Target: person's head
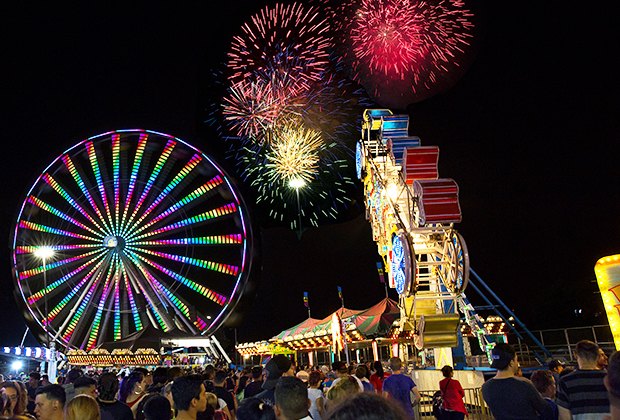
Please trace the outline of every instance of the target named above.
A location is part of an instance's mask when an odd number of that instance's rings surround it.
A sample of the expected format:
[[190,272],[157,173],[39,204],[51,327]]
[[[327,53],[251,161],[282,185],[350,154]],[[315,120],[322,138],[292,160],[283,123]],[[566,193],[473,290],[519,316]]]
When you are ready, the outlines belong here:
[[598,351],[597,366],[599,369],[604,370],[602,369],[607,369],[608,363],[608,358],[604,351],[599,347]]
[[266,376],[265,384],[262,386],[265,388],[269,388],[274,387],[280,377],[285,376],[290,376],[294,375],[294,369],[290,359],[284,355],[274,355],[267,363],[265,366]]
[[161,385],[165,384],[168,380],[168,368],[163,366],[160,366],[155,368],[152,374],[153,382],[153,384]]
[[100,409],[96,399],[89,395],[81,394],[82,395],[77,395],[68,402],[64,410],[64,420],[100,420],[101,418]]
[[98,397],[97,388],[97,382],[92,378],[88,376],[84,375],[75,380],[74,383],[75,395],[83,394],[92,396],[94,398]]
[[360,388],[358,383],[352,376],[346,376],[336,382],[336,384],[329,388],[327,394],[327,398],[333,403],[337,403],[341,401],[350,396],[360,392]]
[[275,420],[276,418],[273,407],[265,403],[261,400],[255,397],[248,397],[250,398],[245,398],[240,402],[236,412],[236,416],[238,419],[249,420]]
[[128,376],[124,377],[120,385],[119,400],[126,403],[128,398],[130,394],[135,393],[142,393],[145,389],[146,384],[144,374],[139,371],[132,371]]
[[330,420],[404,420],[409,418],[402,408],[394,401],[374,393],[362,392],[351,396],[343,400],[331,410],[327,418]]
[[83,371],[79,368],[73,368],[67,373],[65,381],[66,384],[73,383],[79,377],[83,375]]
[[42,375],[41,376],[40,385],[42,386],[46,386],[52,383],[49,380],[49,375],[45,374],[44,374]]
[[183,369],[178,366],[174,366],[168,369],[168,376],[167,380],[170,381],[174,381],[175,379],[184,375]]
[[311,371],[308,378],[308,385],[311,387],[318,387],[321,382],[321,372],[317,371]]
[[215,386],[222,387],[223,387],[226,381],[226,379],[228,375],[226,371],[222,370],[217,370],[215,374],[213,382],[214,382]]
[[34,372],[30,372],[29,377],[28,383],[31,388],[35,388],[39,386],[39,382],[41,378],[41,376],[39,372],[33,371]]
[[145,385],[144,389],[145,389],[153,383],[153,377],[151,372],[147,369],[143,367],[137,367],[133,369],[135,370],[133,371],[141,372],[143,373],[146,387]]
[[343,376],[347,376],[348,374],[348,368],[345,361],[334,361],[332,364],[332,369],[333,371],[338,377]]
[[7,381],[2,383],[0,386],[2,390],[2,397],[6,402],[5,409],[7,415],[17,415],[25,412],[27,401],[27,396],[22,390],[18,382],[14,381]]
[[305,383],[307,383],[309,378],[309,374],[308,372],[304,370],[300,370],[295,376],[301,380]]
[[580,368],[586,367],[590,367],[590,365],[596,365],[597,361],[599,357],[599,346],[595,343],[589,340],[582,340],[577,343],[575,347],[575,351],[577,362]]
[[64,407],[66,400],[66,394],[64,389],[61,385],[53,384],[44,387],[38,388],[36,392],[35,401],[35,414],[39,420],[43,420],[62,419]]
[[206,366],[204,370],[204,374],[205,380],[208,380],[213,381],[215,374],[216,370],[214,365],[210,364]]
[[218,396],[214,393],[210,392],[206,392],[206,397],[207,405],[215,410],[219,409]]
[[119,383],[118,379],[114,373],[110,372],[107,372],[100,375],[98,381],[97,387],[98,395],[101,400],[108,401],[114,401],[118,392],[119,388]]
[[610,403],[613,408],[620,410],[620,351],[616,351],[609,357],[607,372],[604,381],[608,394]]
[[397,357],[393,357],[389,359],[389,362],[390,368],[393,372],[397,371],[400,371],[402,368],[402,361]]
[[310,407],[310,401],[308,398],[308,392],[306,384],[303,381],[296,377],[283,376],[278,381],[275,388],[275,410],[276,416],[280,419],[288,419],[292,420],[302,418],[308,415],[308,411]]
[[171,420],[173,417],[173,411],[170,403],[168,399],[160,394],[154,394],[147,399],[145,396],[146,401],[143,406],[142,411],[143,418],[146,420]]
[[206,410],[207,405],[206,392],[201,375],[191,375],[183,376],[176,379],[171,386],[172,395],[175,408],[180,411],[202,412]]
[[554,359],[555,360],[551,360],[548,364],[548,367],[550,371],[559,374],[564,370],[564,365],[560,360]]
[[368,376],[368,369],[365,364],[361,364],[357,366],[355,372],[355,376],[360,379],[367,378]]
[[445,378],[449,378],[453,376],[453,369],[451,366],[447,365],[444,365],[441,370],[442,374]]
[[254,380],[257,380],[261,378],[263,370],[262,366],[253,366],[251,370],[251,375]]
[[547,397],[552,399],[555,398],[556,391],[556,387],[555,380],[551,371],[547,370],[537,370],[532,373],[530,379],[533,384],[538,391],[542,396]]
[[519,366],[517,358],[516,352],[512,346],[508,344],[504,343],[497,343],[492,350],[492,359],[491,368],[496,369],[500,371],[509,372],[513,374],[517,373]]
[[375,361],[373,364],[373,369],[375,372],[377,376],[382,377],[384,376],[384,371],[382,363],[379,361]]

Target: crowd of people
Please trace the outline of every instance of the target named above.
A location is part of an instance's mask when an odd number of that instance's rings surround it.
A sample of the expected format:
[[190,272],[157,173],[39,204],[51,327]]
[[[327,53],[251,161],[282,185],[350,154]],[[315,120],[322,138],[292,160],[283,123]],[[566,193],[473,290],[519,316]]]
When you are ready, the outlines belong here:
[[548,369],[540,369],[532,372],[529,379],[522,376],[516,351],[511,345],[502,343],[496,344],[493,350],[491,367],[497,369],[497,374],[482,385],[483,397],[496,419],[509,419],[509,418],[554,420],[577,419],[620,419],[620,352],[614,352],[609,358],[597,344],[588,340],[582,340],[576,344],[574,352],[577,364],[575,367],[567,366],[559,360],[553,360],[548,365]]
[[[75,367],[59,378],[59,383],[51,384],[45,375],[33,371],[26,380],[1,380],[2,404],[0,408],[0,418],[19,420],[212,420],[297,420],[414,419],[414,407],[420,403],[422,397],[411,375],[403,371],[403,362],[397,357],[391,358],[385,367],[381,362],[354,364],[337,361],[330,366],[298,366],[287,356],[275,355],[264,365],[235,370],[223,365],[208,365],[203,368],[159,367],[151,370],[141,367],[120,370],[86,371]],[[615,352],[609,359],[595,343],[584,339],[575,346],[577,366],[572,368],[558,361],[549,362],[548,369],[534,370],[528,380],[523,376],[515,349],[508,344],[498,343],[492,351],[492,368],[497,369],[496,375],[483,383],[482,394],[495,419],[620,419],[620,352]],[[451,366],[444,366],[441,370],[444,379],[438,383],[441,397],[440,419],[464,419],[468,414],[464,399],[465,393]]]
[[413,416],[412,406],[419,402],[420,396],[416,386],[410,376],[402,372],[402,361],[397,358],[390,359],[388,369],[381,362],[353,364],[337,361],[330,366],[310,367],[297,365],[287,356],[275,355],[263,366],[247,367],[241,370],[231,369],[224,365],[208,365],[203,368],[160,367],[150,370],[139,366],[133,369],[89,371],[74,367],[59,378],[58,383],[51,384],[45,375],[32,371],[27,380],[2,380],[0,387],[2,394],[0,418],[19,420],[176,420],[193,419],[203,420],[306,419],[352,419],[360,417],[382,419],[407,419]]

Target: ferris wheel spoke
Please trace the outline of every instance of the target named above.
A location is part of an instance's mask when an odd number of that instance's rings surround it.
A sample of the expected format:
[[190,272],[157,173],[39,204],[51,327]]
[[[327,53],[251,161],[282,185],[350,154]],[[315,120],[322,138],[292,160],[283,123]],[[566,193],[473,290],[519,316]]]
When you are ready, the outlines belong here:
[[198,198],[204,198],[207,193],[223,183],[223,178],[218,175],[213,178],[174,204],[151,220],[146,224],[139,228],[136,228],[139,224],[140,220],[133,226],[137,229],[132,229],[127,232],[129,240],[137,234],[152,226],[166,217],[180,210]]
[[99,242],[101,239],[84,235],[61,229],[54,228],[46,225],[31,222],[23,220],[19,222],[19,228],[26,229],[43,232],[56,235],[65,237],[66,236],[74,238],[89,240],[95,242]]
[[45,174],[43,177],[44,182],[45,182],[55,191],[80,214],[93,224],[98,230],[103,230],[100,224],[92,218],[88,211],[78,204],[74,198],[49,174]]
[[174,280],[180,283],[194,291],[220,305],[224,305],[228,301],[226,297],[204,286],[193,281],[157,263],[138,254],[134,254],[139,260],[147,264],[165,274]]
[[138,236],[129,237],[128,240],[134,240],[151,237],[161,233],[167,232],[178,229],[185,228],[189,226],[223,217],[228,215],[233,214],[237,211],[237,205],[234,203],[229,203],[220,207],[200,214],[160,228],[143,234]]
[[101,212],[97,204],[94,200],[90,192],[82,178],[79,172],[76,168],[71,158],[67,155],[63,155],[62,159],[66,167],[69,171],[74,180],[84,195],[94,211],[107,230],[111,232],[112,230],[111,226],[106,224],[106,221]]
[[162,191],[152,203],[142,214],[134,224],[134,225],[138,225],[149,216],[154,209],[161,204],[162,201],[168,197],[177,185],[202,161],[202,157],[196,153],[190,160],[177,174],[173,179]]
[[108,202],[107,194],[105,188],[105,184],[103,181],[96,151],[94,147],[94,143],[90,141],[85,144],[89,158],[94,177],[95,175],[96,184],[98,188],[103,207],[107,216],[107,220],[112,231],[112,233],[117,233],[114,228],[114,222],[111,215],[110,208]]
[[55,268],[70,264],[95,255],[104,252],[100,249],[96,249],[76,256],[65,259],[61,261],[56,261],[48,263],[44,266],[42,265],[29,270],[26,270],[20,273],[20,281],[25,280],[33,276],[44,272],[44,271],[49,271]]
[[176,145],[176,142],[169,139],[163,151],[159,157],[157,162],[145,186],[143,191],[134,208],[130,217],[125,226],[129,226],[132,224],[133,220],[141,208],[149,194],[162,169],[168,160],[173,150]]
[[142,160],[147,142],[148,137],[148,133],[140,133],[137,148],[134,157],[133,167],[128,182],[128,189],[124,204],[123,214],[120,223],[120,229],[121,234],[124,234],[125,224],[135,188]]
[[101,236],[100,233],[78,221],[72,217],[52,206],[33,196],[31,196],[27,199],[29,203],[57,217],[61,220],[67,221],[78,227],[98,236]]
[[142,321],[140,317],[140,312],[139,312],[133,295],[132,286],[126,267],[126,264],[121,264],[120,266],[123,273],[123,276],[128,299],[133,316],[135,330],[138,331],[143,329]]
[[[96,248],[100,248],[101,244],[76,244],[72,245],[54,245],[49,247],[55,252],[62,251],[69,251],[79,249]],[[15,253],[19,255],[24,254],[32,254],[40,248],[40,246],[17,246],[15,249]]]
[[113,280],[114,265],[115,258],[111,258],[112,263],[109,265],[102,291],[94,318],[91,325],[88,341],[86,346],[87,350],[91,350],[94,346],[98,337],[102,314],[111,291],[112,290]]
[[149,247],[154,246],[174,246],[197,245],[238,245],[243,243],[243,236],[240,234],[227,234],[223,235],[216,235],[212,236],[188,238],[174,239],[166,239],[146,241],[137,241],[131,242],[132,246],[140,247],[147,246]]
[[[93,275],[101,266],[105,260],[102,257],[84,276],[69,292],[49,313],[46,319],[44,319],[44,324],[51,323],[56,317],[79,292],[84,290],[83,288],[86,283],[91,280]],[[81,270],[76,270],[69,275],[74,278]],[[82,266],[82,269],[91,264],[95,263],[98,260],[94,260]],[[69,313],[69,317],[73,315]],[[64,329],[63,325],[60,329]],[[66,317],[67,321],[68,317]]]
[[191,258],[183,256],[137,248],[131,247],[127,247],[135,252],[140,252],[172,261],[188,264],[205,269],[233,276],[237,275],[239,271],[239,267],[232,265],[199,259]]

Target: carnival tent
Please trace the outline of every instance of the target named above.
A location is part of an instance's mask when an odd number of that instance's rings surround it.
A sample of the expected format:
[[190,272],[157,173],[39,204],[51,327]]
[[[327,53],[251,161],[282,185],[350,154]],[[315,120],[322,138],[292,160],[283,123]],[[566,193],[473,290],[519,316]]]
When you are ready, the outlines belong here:
[[356,310],[345,308],[340,308],[328,316],[320,320],[309,318],[302,322],[284,331],[273,337],[270,341],[276,341],[285,342],[311,336],[319,336],[331,334],[333,314],[337,314],[340,319],[343,320],[348,330],[354,327],[364,338],[369,338],[387,334],[392,327],[394,321],[400,317],[400,311],[396,301],[386,298],[368,309],[362,310]]

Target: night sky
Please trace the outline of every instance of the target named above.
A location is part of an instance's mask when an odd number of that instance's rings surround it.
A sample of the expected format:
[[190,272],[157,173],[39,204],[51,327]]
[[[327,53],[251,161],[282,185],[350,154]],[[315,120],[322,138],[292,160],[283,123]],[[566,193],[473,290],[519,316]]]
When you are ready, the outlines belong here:
[[[457,227],[467,241],[472,267],[531,329],[606,323],[592,267],[600,257],[620,252],[620,187],[617,80],[613,77],[618,45],[611,14],[602,7],[595,10],[559,1],[516,3],[478,1],[467,4],[476,15],[476,38],[471,61],[462,78],[448,91],[409,106],[410,134],[419,136],[425,145],[440,146],[439,175],[457,180],[464,220]],[[0,345],[18,345],[26,325],[12,295],[10,235],[26,192],[46,166],[62,152],[87,137],[114,129],[143,128],[175,135],[214,157],[235,178],[234,163],[227,160],[223,142],[203,123],[211,74],[225,59],[231,39],[242,23],[268,3],[250,2],[221,2],[215,11],[208,2],[160,6],[146,2],[112,10],[100,6],[87,10],[23,7],[6,11],[3,40],[3,135],[0,237],[4,238],[0,259],[2,321],[0,325]],[[332,224],[306,230],[300,239],[288,228],[275,226],[248,200],[257,244],[251,283],[238,310],[221,332],[231,340],[236,327],[239,341],[266,339],[306,318],[302,292],[308,291],[313,318],[323,318],[340,306],[336,286],[342,286],[346,306],[356,309],[368,308],[385,296],[375,268],[379,258],[357,191],[352,206]],[[237,178],[241,192],[248,188]],[[472,291],[465,292],[477,303]]]

